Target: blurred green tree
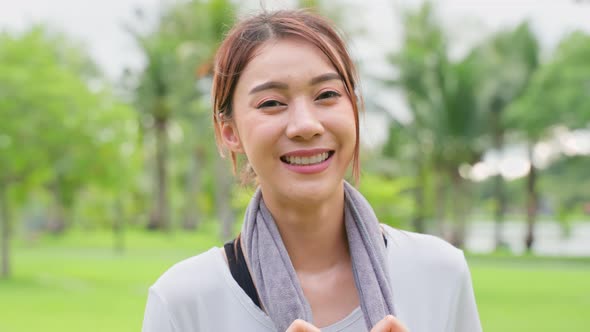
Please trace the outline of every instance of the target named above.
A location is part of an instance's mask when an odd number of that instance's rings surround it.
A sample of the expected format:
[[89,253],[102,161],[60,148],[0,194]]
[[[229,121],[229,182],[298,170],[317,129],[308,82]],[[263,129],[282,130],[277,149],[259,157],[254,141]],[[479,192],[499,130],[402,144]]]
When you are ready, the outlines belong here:
[[558,46],[552,58],[535,72],[523,95],[510,107],[506,119],[506,126],[521,133],[527,143],[530,166],[526,184],[527,198],[527,234],[525,240],[527,250],[531,250],[534,240],[534,228],[538,207],[539,194],[537,186],[538,176],[538,170],[534,162],[534,147],[542,139],[551,135],[551,129],[558,125],[564,125],[569,128],[582,128],[587,127],[590,120],[590,68],[590,36],[581,32],[574,32],[564,39]]
[[576,155],[561,158],[543,170],[543,177],[539,185],[540,189],[545,195],[551,203],[556,217],[562,226],[564,236],[570,235],[570,223],[573,221],[580,221],[585,219],[584,206],[590,202],[590,179],[587,175],[590,168],[590,156]]
[[62,35],[42,26],[36,26],[20,34],[0,34],[0,119],[0,191],[0,204],[2,211],[2,276],[10,275],[10,235],[16,208],[24,204],[32,192],[46,189],[53,198],[47,226],[54,231],[61,231],[68,225],[69,215],[79,192],[90,184],[110,186],[121,183],[118,178],[121,174],[121,146],[133,133],[125,132],[125,126],[135,121],[133,114],[125,107],[117,103],[102,86],[103,82],[89,57],[83,52],[83,48]]
[[[425,232],[424,212],[426,192],[429,188],[428,175],[433,170],[433,162],[432,157],[434,146],[434,138],[430,129],[434,126],[431,114],[434,108],[431,93],[434,83],[433,73],[439,65],[438,60],[443,56],[446,60],[446,55],[439,54],[446,52],[446,42],[445,37],[439,25],[432,17],[432,8],[430,4],[425,4],[419,11],[412,13],[406,13],[403,19],[405,34],[402,51],[390,57],[390,63],[400,68],[399,77],[390,83],[402,89],[411,110],[413,119],[409,125],[394,124],[390,128],[388,140],[384,148],[385,154],[403,160],[411,160],[416,178],[414,191],[415,209],[413,220],[414,229],[419,232]],[[439,225],[442,225],[444,207],[439,203],[437,209]],[[431,74],[425,76],[426,71]]]
[[[477,63],[473,55],[454,62],[449,59],[447,41],[440,23],[436,20],[431,3],[425,3],[418,11],[407,13],[404,18],[405,36],[401,51],[389,58],[399,71],[399,78],[392,83],[401,88],[405,94],[413,116],[413,121],[407,128],[413,140],[414,161],[417,180],[415,185],[426,188],[426,175],[429,169],[435,174],[436,199],[435,210],[441,234],[443,230],[445,203],[445,184],[449,182],[454,197],[452,209],[454,222],[447,237],[457,246],[461,246],[464,240],[467,209],[468,190],[466,180],[459,174],[459,167],[465,163],[471,163],[479,159],[485,147],[485,136],[487,115],[478,104],[476,86],[478,85],[476,71]],[[416,208],[423,206],[423,202],[417,201]],[[417,200],[425,194],[417,192]],[[416,217],[418,229],[422,228]]]
[[[505,142],[505,130],[503,121],[504,111],[513,101],[521,96],[527,87],[533,74],[539,65],[539,46],[535,36],[526,22],[510,30],[500,31],[482,42],[472,53],[473,61],[477,62],[478,88],[478,103],[485,111],[489,112],[490,135],[492,136],[492,148],[502,154]],[[494,178],[494,195],[495,205],[494,209],[495,231],[495,247],[504,245],[501,237],[506,205],[505,185],[501,174],[497,174]]]
[[[213,135],[210,126],[210,105],[202,100],[208,96],[213,55],[225,31],[233,22],[235,15],[235,5],[229,0],[211,0],[209,1],[193,1],[178,3],[163,8],[154,29],[147,33],[142,33],[135,29],[129,29],[135,38],[147,61],[145,69],[139,73],[138,83],[134,94],[137,106],[143,116],[144,129],[149,132],[153,130],[155,146],[155,166],[153,186],[155,197],[155,204],[147,228],[168,230],[170,226],[169,187],[169,152],[168,132],[171,122],[175,124],[182,134],[183,141],[175,155],[184,165],[181,178],[185,181],[184,225],[187,229],[197,227],[199,217],[198,204],[195,197],[202,185],[201,175],[206,166],[215,169],[212,165],[214,148],[208,143]],[[233,213],[227,211],[229,204],[219,204],[222,223],[233,224]],[[225,193],[232,192],[226,188],[233,183],[225,181],[226,175],[220,176],[215,180],[216,190]],[[147,24],[147,19],[142,12],[138,12],[138,18],[142,24]],[[211,157],[207,163],[207,156]],[[226,231],[229,227],[222,227]]]

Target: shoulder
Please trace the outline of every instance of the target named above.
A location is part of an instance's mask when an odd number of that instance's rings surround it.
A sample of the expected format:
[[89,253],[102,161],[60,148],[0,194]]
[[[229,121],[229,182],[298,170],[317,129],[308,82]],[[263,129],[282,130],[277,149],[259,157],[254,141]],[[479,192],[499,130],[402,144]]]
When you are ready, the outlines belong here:
[[185,331],[261,331],[272,330],[273,324],[242,290],[232,277],[222,252],[220,248],[213,248],[208,251],[180,262],[169,268],[150,288],[144,321],[144,332]]
[[219,248],[213,248],[203,253],[198,255],[184,260],[172,266],[152,285],[151,290],[156,293],[168,303],[176,303],[191,299],[215,292],[217,290],[224,287],[223,266],[225,263],[223,257]]
[[[470,278],[469,270],[463,252],[438,237],[399,230],[383,225],[384,232],[387,239],[386,263],[389,274],[397,314],[400,319],[405,322],[412,331],[445,331],[464,332],[481,331]],[[426,321],[423,317],[430,317]]]
[[435,236],[399,230],[387,225],[381,225],[388,240],[387,257],[398,266],[403,266],[408,269],[419,270],[423,272],[434,273],[443,272],[447,275],[459,276],[464,273],[467,268],[465,258],[462,251],[444,240]]

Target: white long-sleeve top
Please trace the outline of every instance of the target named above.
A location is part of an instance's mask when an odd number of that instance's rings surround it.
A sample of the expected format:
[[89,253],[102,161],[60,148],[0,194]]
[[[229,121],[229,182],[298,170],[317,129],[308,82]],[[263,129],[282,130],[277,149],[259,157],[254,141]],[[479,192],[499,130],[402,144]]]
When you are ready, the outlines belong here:
[[[386,259],[396,316],[413,332],[481,332],[481,327],[474,297],[469,270],[462,252],[439,238],[432,236],[397,230],[383,224],[388,246]],[[248,296],[233,278],[220,248],[214,248],[206,252],[178,263],[165,272],[150,289],[143,324],[143,332],[245,331],[254,332],[276,331],[272,321]],[[342,320],[320,330],[332,332],[367,331],[362,312],[358,307]]]

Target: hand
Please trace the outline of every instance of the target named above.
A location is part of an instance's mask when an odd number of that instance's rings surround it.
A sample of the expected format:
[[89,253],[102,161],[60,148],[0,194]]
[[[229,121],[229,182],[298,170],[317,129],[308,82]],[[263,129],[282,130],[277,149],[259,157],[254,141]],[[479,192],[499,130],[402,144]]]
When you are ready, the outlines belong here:
[[321,332],[320,329],[305,321],[300,319],[296,319],[289,327],[286,331],[287,332]]
[[387,316],[376,324],[371,330],[371,332],[410,332],[398,319],[391,315],[387,315]]

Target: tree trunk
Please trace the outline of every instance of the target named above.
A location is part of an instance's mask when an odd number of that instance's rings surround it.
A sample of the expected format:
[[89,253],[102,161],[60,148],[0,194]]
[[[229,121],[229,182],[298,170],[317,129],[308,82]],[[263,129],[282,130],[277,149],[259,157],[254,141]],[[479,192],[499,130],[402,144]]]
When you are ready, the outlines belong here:
[[465,182],[458,172],[458,170],[454,170],[451,175],[453,186],[453,191],[454,195],[453,200],[453,226],[450,239],[450,243],[459,248],[463,248],[465,243],[467,211],[466,206],[467,197],[466,190],[466,186]]
[[62,198],[61,185],[59,177],[50,185],[50,190],[53,197],[53,205],[50,206],[50,210],[48,223],[47,227],[50,232],[54,234],[61,234],[65,231],[66,227],[65,207]]
[[414,215],[412,220],[414,231],[421,233],[425,232],[424,218],[425,206],[425,199],[424,194],[426,186],[426,170],[422,158],[418,155],[415,160],[415,165],[417,173],[416,176],[416,181],[414,189]]
[[[499,174],[494,177],[494,197],[495,205],[494,209],[495,237],[495,248],[497,249],[507,246],[502,237],[505,213],[506,209],[506,204],[505,185],[504,180],[501,174]],[[504,131],[501,124],[500,119],[501,112],[498,110],[492,111],[492,120],[493,142],[494,149],[500,153],[503,151],[504,141]]]
[[168,199],[168,168],[167,170],[168,152],[167,125],[168,123],[166,118],[156,118],[155,122],[156,138],[156,156],[155,179],[155,199],[156,197],[155,207],[150,218],[148,229],[161,229],[167,231],[169,230]]
[[191,164],[187,173],[187,184],[183,223],[183,228],[187,230],[193,230],[197,229],[201,217],[199,207],[196,201],[200,191],[201,185],[201,167],[204,155],[201,147],[196,147],[192,155]]
[[10,260],[11,256],[10,249],[11,227],[10,222],[10,214],[8,208],[7,185],[0,183],[0,230],[1,234],[0,237],[1,241],[2,259],[2,265],[0,277],[5,278],[9,278],[11,273],[11,267]]
[[525,245],[527,252],[531,252],[534,241],[534,230],[536,221],[536,217],[538,206],[538,195],[536,189],[537,175],[537,171],[533,163],[533,153],[534,143],[530,142],[528,146],[528,153],[530,165],[530,170],[528,175],[526,184],[527,188],[527,229],[525,241]]
[[214,171],[216,180],[215,183],[216,186],[215,191],[215,203],[218,217],[221,223],[221,236],[224,241],[231,239],[234,236],[233,231],[233,226],[235,218],[231,203],[232,178],[231,173],[226,164],[220,157],[215,157],[215,169]]
[[123,254],[125,250],[125,218],[123,206],[120,195],[118,195],[113,203],[113,239],[114,251],[119,254]]
[[436,180],[434,200],[435,200],[435,215],[437,226],[437,232],[440,237],[447,239],[449,238],[447,229],[446,220],[446,187],[443,174],[442,172],[435,170],[434,175]]
[[507,246],[507,245],[503,238],[503,229],[505,218],[506,205],[505,184],[502,175],[496,175],[494,178],[494,195],[495,199],[494,214],[494,218],[495,228],[494,232],[495,244],[495,249],[499,249]]

